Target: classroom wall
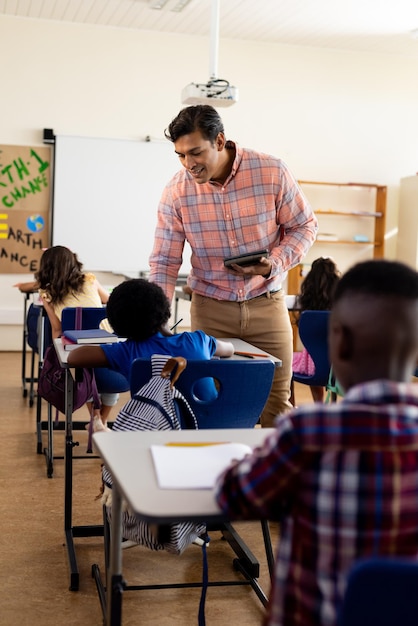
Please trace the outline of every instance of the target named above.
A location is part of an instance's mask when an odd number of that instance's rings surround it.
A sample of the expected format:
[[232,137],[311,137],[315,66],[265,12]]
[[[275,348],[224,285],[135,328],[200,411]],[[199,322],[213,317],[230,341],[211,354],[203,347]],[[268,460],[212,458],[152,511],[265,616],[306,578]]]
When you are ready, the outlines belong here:
[[[395,257],[399,182],[402,177],[414,175],[418,169],[418,125],[415,118],[418,105],[417,60],[403,57],[229,40],[223,39],[221,23],[218,74],[239,88],[240,102],[221,110],[227,136],[245,145],[283,157],[298,179],[378,183],[388,186],[388,209],[386,257]],[[51,128],[59,134],[142,139],[147,135],[161,140],[164,129],[182,106],[180,98],[181,89],[190,82],[204,82],[209,78],[210,54],[210,37],[184,36],[22,19],[0,16],[0,55],[2,59],[2,114],[0,118],[0,144],[42,145],[43,128]],[[20,350],[21,343],[22,295],[11,286],[19,280],[31,279],[30,275],[0,275],[0,350]],[[108,275],[101,278],[107,284],[113,284],[122,278]]]

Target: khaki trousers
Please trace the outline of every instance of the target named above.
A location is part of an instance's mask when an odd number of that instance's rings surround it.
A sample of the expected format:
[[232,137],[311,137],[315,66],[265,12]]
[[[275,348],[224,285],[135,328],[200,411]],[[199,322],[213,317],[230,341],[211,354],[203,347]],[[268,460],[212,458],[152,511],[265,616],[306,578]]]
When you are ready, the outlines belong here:
[[283,291],[278,291],[260,296],[244,302],[220,301],[193,293],[191,307],[191,327],[193,331],[199,329],[219,339],[230,337],[240,338],[265,351],[281,359],[283,367],[277,367],[270,395],[260,418],[261,426],[271,428],[277,415],[288,411],[293,407],[289,401],[292,370],[292,360],[293,348],[292,331]]

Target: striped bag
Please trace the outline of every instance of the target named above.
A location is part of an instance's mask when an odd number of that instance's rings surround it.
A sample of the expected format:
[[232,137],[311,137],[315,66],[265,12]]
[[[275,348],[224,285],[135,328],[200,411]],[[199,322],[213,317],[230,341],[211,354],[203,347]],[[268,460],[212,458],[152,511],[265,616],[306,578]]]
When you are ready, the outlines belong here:
[[[171,357],[164,355],[153,355],[151,360],[152,364],[152,377],[125,405],[118,414],[113,426],[112,431],[165,430],[181,430],[179,412],[181,411],[182,422],[189,428],[197,429],[197,424],[195,416],[185,397],[173,386],[176,380],[186,366],[186,360],[181,357]],[[157,539],[157,529],[153,526],[139,520],[125,503],[122,521],[122,534],[124,538],[145,546],[153,550],[164,550],[176,554],[182,553],[186,547],[198,537],[206,532],[205,524],[186,522],[176,523],[170,525],[164,539]],[[102,503],[106,505],[106,509],[109,520],[111,516],[111,494],[112,480],[109,471],[103,466],[102,473],[104,487]]]

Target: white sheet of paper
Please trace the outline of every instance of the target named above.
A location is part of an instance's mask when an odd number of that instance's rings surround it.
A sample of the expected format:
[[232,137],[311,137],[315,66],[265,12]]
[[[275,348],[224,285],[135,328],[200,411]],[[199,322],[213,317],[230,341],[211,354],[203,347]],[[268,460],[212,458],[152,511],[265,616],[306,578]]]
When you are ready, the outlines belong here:
[[205,444],[197,442],[192,444],[188,443],[177,443],[170,445],[156,445],[150,446],[159,487],[163,489],[210,489],[214,487],[217,476],[235,459],[240,460],[247,454],[251,453],[252,449],[247,444],[235,443]]

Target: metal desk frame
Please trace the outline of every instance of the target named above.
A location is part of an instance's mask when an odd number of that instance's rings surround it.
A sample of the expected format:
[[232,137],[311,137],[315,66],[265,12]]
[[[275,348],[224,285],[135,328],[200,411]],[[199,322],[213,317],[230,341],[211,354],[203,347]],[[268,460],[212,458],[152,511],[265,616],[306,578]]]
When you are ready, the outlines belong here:
[[[67,361],[68,353],[62,348],[61,339],[54,339],[54,344],[61,365],[65,371],[65,393],[66,401],[65,424],[65,469],[64,488],[65,492],[64,503],[64,529],[67,552],[70,570],[70,580],[69,591],[78,591],[79,587],[79,573],[74,542],[74,538],[79,537],[98,537],[103,536],[104,532],[103,525],[89,525],[73,526],[72,521],[72,516],[73,496],[72,492],[73,478],[73,448],[79,444],[73,441],[73,426],[72,421],[74,386],[74,379]],[[74,375],[77,376],[77,369]]]
[[[73,476],[73,447],[79,444],[73,440],[73,424],[72,420],[74,387],[74,379],[67,361],[69,353],[64,350],[60,339],[54,339],[53,341],[61,366],[65,371],[65,390],[66,402],[65,425],[65,497],[64,520],[64,530],[70,570],[70,591],[77,591],[79,587],[79,574],[74,541],[75,537],[97,537],[104,536],[104,525],[92,525],[72,526],[72,514],[73,496],[72,492]],[[246,350],[255,348],[241,339],[229,339],[235,343],[235,350]],[[250,578],[254,579],[257,573],[258,561],[250,554],[251,565],[249,571]],[[281,367],[281,361],[275,357],[268,355],[277,365]],[[231,530],[231,546],[235,540]],[[241,359],[246,357],[232,356],[231,358]],[[206,431],[189,431],[202,433]],[[263,354],[268,354],[260,350],[256,349]],[[188,431],[178,431],[184,434]],[[214,429],[207,432],[213,433]],[[131,435],[136,433],[129,431]],[[108,433],[114,435],[117,433]]]
[[[92,574],[95,578],[106,626],[120,626],[122,622],[122,598],[124,590],[158,589],[192,587],[203,587],[201,582],[132,586],[125,585],[122,573],[122,497],[126,499],[130,506],[143,521],[161,526],[171,523],[185,521],[197,521],[212,524],[225,523],[228,534],[226,538],[238,556],[233,565],[245,576],[243,580],[209,582],[207,586],[250,585],[265,607],[267,603],[267,597],[258,583],[259,569],[257,560],[255,569],[252,552],[242,553],[239,546],[235,546],[229,533],[236,533],[215,502],[212,490],[162,490],[158,486],[150,450],[150,445],[165,443],[169,441],[221,441],[230,440],[254,446],[259,445],[274,429],[209,429],[197,431],[161,431],[101,433],[94,434],[94,443],[113,478],[112,501],[112,516],[109,569],[106,573],[106,588],[102,583],[98,564],[92,565]],[[274,566],[268,523],[265,519],[262,523],[264,544],[270,576],[272,579]]]

